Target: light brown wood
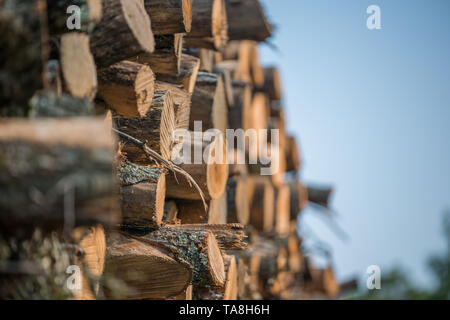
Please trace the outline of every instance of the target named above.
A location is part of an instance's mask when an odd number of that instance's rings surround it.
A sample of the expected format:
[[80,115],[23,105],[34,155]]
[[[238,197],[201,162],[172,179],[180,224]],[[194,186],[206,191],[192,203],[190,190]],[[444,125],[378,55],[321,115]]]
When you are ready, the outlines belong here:
[[157,228],[161,226],[164,211],[165,193],[166,188],[165,183],[166,171],[160,167],[140,166],[127,161],[121,161],[117,167],[117,173],[121,187],[120,193],[121,197],[122,217],[122,224],[135,227]]
[[[173,149],[172,154],[172,160],[193,177],[203,192],[206,200],[218,199],[224,193],[228,174],[228,165],[226,159],[226,144],[224,139],[215,139],[211,142],[199,141],[193,138],[192,141],[185,141],[176,145]],[[201,197],[197,189],[190,185],[184,177],[178,176],[177,178],[172,174],[167,175],[167,191],[166,193],[168,198],[196,200],[201,200]],[[201,150],[202,159],[195,159],[195,150]],[[183,149],[191,150],[191,156],[183,155]],[[192,132],[191,137],[195,137]]]
[[226,6],[228,18],[228,35],[230,40],[248,40],[265,41],[271,34],[273,28],[267,20],[262,7],[258,0],[226,0]]
[[200,59],[196,57],[185,54],[181,54],[180,72],[177,74],[157,74],[157,80],[183,86],[186,91],[193,94],[198,73],[200,66]]
[[195,130],[195,125],[194,121],[202,121],[202,130],[205,131],[212,128],[219,129],[224,135],[226,129],[228,126],[228,110],[226,99],[225,89],[222,77],[211,73],[199,72],[192,99],[190,121],[190,130]]
[[98,75],[99,87],[98,96],[105,101],[108,107],[118,114],[128,117],[142,117],[146,115],[151,105],[153,99],[155,87],[155,77],[150,67],[137,63],[129,61],[122,61],[100,71]]
[[225,267],[226,275],[226,279],[223,296],[223,300],[237,300],[238,294],[238,275],[236,261],[235,257],[232,255],[225,255],[224,258]]
[[229,178],[227,184],[227,196],[228,210],[227,221],[230,223],[240,223],[247,226],[249,219],[250,215],[249,200],[247,194],[247,190],[248,186],[246,177],[235,177],[233,178]]
[[[175,127],[175,120],[173,100],[169,91],[165,90],[156,90],[150,107],[145,116],[138,118],[125,117],[117,114],[113,114],[113,123],[115,128],[141,141],[146,142],[148,147],[159,154],[166,159],[170,159],[170,152],[172,145],[173,132]],[[134,163],[143,165],[152,164],[145,152],[135,145],[123,139],[121,146],[121,153],[125,155],[127,159]]]
[[[0,222],[13,229],[15,225],[22,227],[40,225],[49,228],[65,224],[74,226],[82,224],[87,225],[99,223],[109,224],[118,222],[118,201],[114,197],[116,190],[112,173],[113,146],[114,142],[111,133],[100,119],[93,117],[81,117],[66,119],[1,119],[0,124],[0,148],[3,159],[0,165],[2,174],[0,178]],[[28,168],[23,170],[18,168]]]
[[185,291],[180,294],[173,297],[168,298],[167,300],[193,300],[193,285],[189,285]]
[[290,171],[297,172],[300,170],[300,157],[298,149],[298,146],[295,137],[291,136],[286,136],[285,138],[286,154],[286,171]]
[[155,35],[165,35],[179,33],[187,33],[191,31],[192,17],[192,5],[191,0],[144,0],[145,7],[151,19],[152,26],[152,30]]
[[89,47],[89,36],[82,33],[66,33],[61,36],[60,41],[59,58],[62,78],[63,90],[76,97],[83,98],[87,98],[91,100],[95,97],[97,89],[97,76],[95,63]]
[[228,112],[229,128],[237,130],[238,129],[242,129],[246,130],[251,128],[251,123],[252,119],[250,115],[250,109],[252,105],[252,97],[251,88],[249,84],[242,81],[234,80],[232,83],[232,88],[234,96],[234,104],[229,108]]
[[290,216],[291,220],[296,219],[298,214],[299,213],[307,206],[308,200],[308,192],[306,187],[299,182],[297,181],[293,181],[288,183],[290,191]]
[[132,61],[149,65],[155,74],[178,74],[180,71],[181,60],[183,41],[183,34],[173,34],[171,35],[159,35],[155,36],[155,49],[150,53],[148,52],[137,55],[131,59]]
[[[155,45],[150,19],[141,0],[102,0],[103,12],[102,19],[96,26],[91,35],[90,45],[96,64],[98,68],[103,68],[145,52],[150,53],[154,51]],[[119,38],[114,35],[120,35]]]
[[278,69],[275,67],[267,67],[263,69],[264,73],[264,91],[268,93],[270,99],[273,100],[281,100],[281,81]]
[[189,126],[190,111],[191,105],[191,95],[185,90],[178,86],[163,82],[159,81],[155,83],[156,90],[165,90],[170,92],[174,102],[175,125],[175,129],[181,129],[188,130]]
[[113,299],[163,299],[180,294],[186,290],[189,285],[192,278],[192,269],[188,262],[179,259],[176,249],[170,247],[160,243],[154,243],[120,233],[110,231],[107,235],[107,242],[105,276],[105,281],[108,279],[114,279],[116,284],[119,280],[121,285],[114,287],[108,282],[104,282],[105,294],[106,298]]

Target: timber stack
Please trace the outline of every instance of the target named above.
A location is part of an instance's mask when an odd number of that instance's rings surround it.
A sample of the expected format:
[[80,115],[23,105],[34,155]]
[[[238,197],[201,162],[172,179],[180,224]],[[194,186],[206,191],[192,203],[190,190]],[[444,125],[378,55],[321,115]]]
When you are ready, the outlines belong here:
[[[220,299],[301,299],[317,294],[332,298],[340,292],[332,268],[315,269],[301,248],[302,239],[297,230],[298,215],[310,201],[327,207],[331,190],[307,187],[299,181],[300,157],[296,139],[286,132],[280,75],[276,66],[261,66],[258,59],[259,44],[267,40],[274,31],[258,0],[38,0],[23,2],[4,0],[0,2],[1,59],[0,126],[0,247],[0,298],[140,299]],[[67,273],[81,274],[81,286],[67,286]],[[243,139],[228,139],[229,129],[247,134]],[[197,150],[202,161],[179,161],[181,151],[183,159],[196,157]],[[267,138],[250,133],[268,130]],[[204,137],[212,131],[213,139],[205,141]],[[73,5],[81,12],[78,20]],[[181,140],[178,132],[186,133]]]

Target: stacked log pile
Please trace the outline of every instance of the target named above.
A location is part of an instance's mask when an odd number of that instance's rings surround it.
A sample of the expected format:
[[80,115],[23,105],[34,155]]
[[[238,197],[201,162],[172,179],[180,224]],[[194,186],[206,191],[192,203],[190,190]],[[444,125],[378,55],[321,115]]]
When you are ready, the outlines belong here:
[[[2,230],[0,245],[9,248],[0,256],[2,289],[0,296],[14,299],[18,280],[29,276],[33,290],[41,283],[32,277],[51,277],[33,253],[21,254],[21,247],[13,244],[34,241],[36,232],[40,234],[39,244],[53,238],[54,246],[67,257],[57,271],[64,274],[72,265],[81,269],[81,288],[69,289],[68,296],[77,299],[297,299],[318,293],[332,298],[340,291],[331,267],[323,270],[314,269],[302,250],[297,228],[297,217],[309,200],[328,207],[330,191],[306,187],[298,181],[300,157],[296,139],[285,131],[285,111],[282,107],[282,86],[277,68],[260,66],[257,47],[271,35],[272,29],[258,0],[99,0],[55,1],[35,0],[21,3],[11,0],[0,1],[0,37],[7,56],[2,56],[0,142],[0,223]],[[208,142],[178,140],[176,132],[181,129],[195,136],[214,129],[223,135]],[[233,148],[226,136],[227,129],[246,132],[268,130],[268,136],[247,136]],[[69,30],[66,23],[68,6],[75,4],[82,10],[80,30]],[[199,150],[204,160],[192,163],[176,162],[181,149]]]

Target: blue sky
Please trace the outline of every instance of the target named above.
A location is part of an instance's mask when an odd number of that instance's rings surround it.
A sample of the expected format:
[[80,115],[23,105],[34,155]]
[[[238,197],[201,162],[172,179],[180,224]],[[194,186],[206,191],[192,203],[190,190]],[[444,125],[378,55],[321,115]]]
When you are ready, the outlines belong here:
[[[443,209],[450,208],[450,21],[450,0],[282,0],[262,0],[268,14],[277,29],[271,42],[278,47],[278,51],[263,45],[260,52],[260,58],[264,64],[277,64],[283,77],[284,105],[287,110],[287,127],[299,140],[303,162],[302,181],[333,184],[336,189],[333,200],[333,207],[339,214],[337,221],[351,238],[345,243],[332,233],[321,216],[308,208],[300,223],[333,248],[334,263],[339,279],[343,280],[354,274],[363,276],[367,267],[373,263],[385,270],[396,263],[404,264],[419,283],[427,284],[425,261],[428,255],[445,248],[440,226]],[[373,4],[380,6],[382,30],[371,30],[366,27],[367,7]]]

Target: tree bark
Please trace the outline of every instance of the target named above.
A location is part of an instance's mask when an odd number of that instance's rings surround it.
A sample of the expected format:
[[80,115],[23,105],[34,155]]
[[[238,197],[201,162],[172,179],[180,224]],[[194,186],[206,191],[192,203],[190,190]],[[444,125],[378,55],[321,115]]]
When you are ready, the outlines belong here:
[[285,137],[286,155],[286,171],[298,172],[300,169],[300,158],[299,154],[298,147],[295,137],[291,136],[287,136]]
[[[158,242],[148,241],[120,233],[114,232],[107,233],[107,242],[105,276],[104,285],[106,298],[119,299],[165,299],[179,294],[185,291],[189,285],[192,277],[192,269],[189,263],[179,258],[178,250]],[[114,287],[108,282],[108,279],[113,279],[121,281],[123,285]]]
[[200,59],[186,54],[181,54],[180,72],[177,74],[158,74],[157,79],[161,81],[171,83],[177,85],[182,85],[186,91],[192,94],[194,90],[197,77],[200,65]]
[[290,231],[290,190],[288,184],[283,184],[280,186],[275,188],[275,230],[276,234],[280,237],[285,237],[289,235]]
[[250,110],[252,102],[252,94],[250,85],[247,83],[242,81],[234,80],[232,83],[232,88],[234,96],[234,104],[230,106],[228,112],[228,116],[229,128],[234,130],[241,129],[246,130],[250,128],[250,123],[251,119],[249,119],[250,115]]
[[[175,126],[175,121],[173,101],[169,91],[160,90],[156,90],[154,96],[151,106],[143,118],[131,118],[122,116],[117,114],[113,114],[113,123],[115,128],[131,136],[147,143],[148,147],[157,152],[166,159],[170,159],[170,153],[172,142],[172,137]],[[134,163],[144,165],[153,163],[142,149],[127,141],[123,141],[121,151],[126,155],[127,159]]]
[[250,204],[250,220],[249,224],[259,231],[271,232],[274,226],[274,189],[269,179],[265,177],[249,177],[249,182],[248,192]]
[[151,19],[152,25],[152,30],[155,35],[165,35],[179,33],[188,33],[191,31],[192,17],[192,0],[144,0],[145,7]]
[[297,181],[293,181],[288,184],[289,185],[290,193],[290,219],[292,220],[296,219],[298,214],[307,206],[308,200],[308,192],[306,187],[301,184]]
[[29,118],[39,118],[52,117],[56,118],[80,116],[91,116],[93,113],[94,107],[92,103],[87,99],[76,98],[76,97],[66,94],[59,95],[53,91],[43,90],[41,91],[37,91],[30,101],[30,105]]
[[[98,68],[104,68],[123,60],[132,58],[140,54],[153,52],[155,46],[153,34],[151,30],[151,26],[150,19],[141,0],[102,0],[103,12],[102,19],[96,26],[91,35],[91,49]],[[113,35],[121,35],[117,38]]]
[[307,186],[307,191],[308,201],[322,206],[326,208],[328,208],[331,194],[333,192],[333,188],[331,187],[319,187]]
[[153,99],[155,87],[155,77],[150,67],[129,61],[122,61],[100,71],[98,75],[99,85],[99,89],[98,96],[105,101],[109,108],[118,114],[127,117],[144,117],[147,113],[151,105]]
[[102,119],[88,118],[71,118],[73,119],[3,120],[0,126],[0,148],[2,156],[0,182],[0,219],[2,224],[11,227],[41,225],[48,227],[66,225],[74,225],[100,223],[109,224],[117,222],[117,203],[114,199],[115,190],[112,172],[113,144],[111,133],[104,125]]
[[155,36],[155,50],[151,53],[143,53],[138,55],[131,59],[133,61],[144,64],[149,65],[156,74],[178,74],[180,71],[181,59],[183,43],[183,34],[173,34],[171,35],[159,35]]
[[189,126],[189,122],[191,103],[191,95],[185,90],[175,85],[159,81],[157,81],[155,85],[157,90],[166,90],[170,92],[174,102],[175,125],[175,129],[181,129],[188,130]]
[[258,0],[225,0],[228,19],[228,35],[230,40],[246,40],[265,41],[271,34],[273,28],[267,20],[262,7]]
[[139,166],[127,161],[119,163],[117,170],[121,187],[122,215],[122,224],[132,227],[160,228],[162,221],[164,212],[165,190],[165,170],[159,167]]

